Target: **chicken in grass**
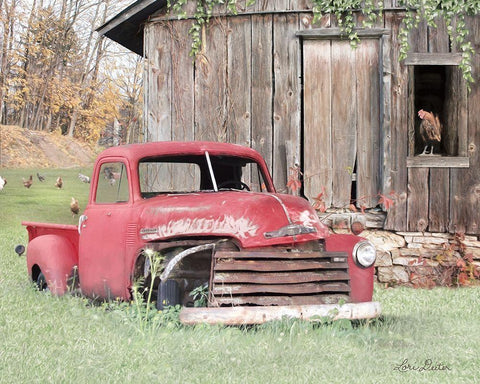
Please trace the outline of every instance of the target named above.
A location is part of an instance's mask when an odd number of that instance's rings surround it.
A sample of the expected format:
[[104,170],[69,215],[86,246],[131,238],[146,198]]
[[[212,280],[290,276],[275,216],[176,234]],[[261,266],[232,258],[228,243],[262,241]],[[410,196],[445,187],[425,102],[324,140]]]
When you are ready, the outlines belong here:
[[37,172],[37,177],[40,182],[44,182],[45,181],[45,177]]
[[72,213],[72,217],[73,217],[78,214],[80,209],[79,210],[79,205],[78,200],[73,197],[71,198],[70,209]]
[[0,191],[3,190],[3,189],[7,183],[7,180],[1,176],[0,177]]
[[90,183],[90,177],[85,175],[81,173],[80,174],[79,172],[78,177],[82,182],[86,183]]
[[109,184],[113,186],[116,182],[116,178],[117,180],[119,177],[119,173],[113,171],[113,168],[109,167],[108,167],[104,169],[104,175],[106,180],[108,180]]
[[33,182],[33,178],[31,174],[29,178],[29,179],[22,178],[24,187],[28,189],[32,186]]
[[[437,115],[431,112],[427,112],[422,109],[418,111],[418,115],[421,120],[420,129],[420,134],[425,146],[423,151],[420,155],[425,155],[427,154],[433,155],[434,147],[440,143],[441,141],[442,125]],[[428,154],[427,152],[428,147],[430,147],[430,151]]]
[[59,176],[56,181],[55,186],[59,189],[61,189],[63,186],[63,181],[61,177]]

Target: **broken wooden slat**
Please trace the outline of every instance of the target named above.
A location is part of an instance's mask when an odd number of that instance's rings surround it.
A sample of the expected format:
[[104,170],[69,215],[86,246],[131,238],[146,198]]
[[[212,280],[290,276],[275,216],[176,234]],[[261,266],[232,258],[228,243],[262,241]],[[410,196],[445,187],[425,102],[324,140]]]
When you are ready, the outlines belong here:
[[340,263],[324,262],[304,260],[283,260],[279,261],[271,260],[267,263],[262,261],[254,260],[245,260],[221,259],[216,262],[215,269],[217,271],[228,271],[226,270],[237,271],[245,270],[254,271],[289,271],[308,270],[320,268],[323,269],[343,269],[348,267],[348,263]]
[[274,306],[291,305],[310,305],[331,304],[335,304],[343,300],[347,303],[349,299],[348,295],[336,294],[330,294],[328,295],[316,295],[282,296],[245,296],[233,297],[229,296],[214,298],[212,305],[214,306],[229,305],[270,305]]
[[267,284],[263,285],[261,284],[247,285],[243,284],[229,285],[219,285],[214,287],[213,291],[213,295],[226,295],[260,293],[271,293],[294,294],[319,293],[324,292],[349,292],[350,288],[348,284],[339,282],[334,283],[314,284],[315,283],[295,284]]
[[217,251],[212,259],[212,278],[210,282],[209,306],[234,305],[295,305],[333,303],[343,299],[348,301],[350,291],[347,259],[349,255],[345,252],[334,252],[312,251],[304,252],[275,249],[270,249],[266,251],[261,250],[243,251]]
[[326,259],[339,258],[343,257],[347,259],[348,255],[346,252],[280,252],[271,251],[273,252],[263,251],[244,251],[240,252],[234,251],[219,251],[215,253],[214,257],[218,259],[223,258],[233,258],[235,259],[246,258],[285,259],[312,259],[324,258]]
[[284,273],[283,272],[277,273],[247,273],[243,272],[233,273],[216,273],[213,280],[214,284],[231,283],[246,283],[269,284],[289,284],[310,282],[319,281],[336,281],[340,280],[347,281],[350,279],[347,271],[326,271],[321,273],[317,272]]

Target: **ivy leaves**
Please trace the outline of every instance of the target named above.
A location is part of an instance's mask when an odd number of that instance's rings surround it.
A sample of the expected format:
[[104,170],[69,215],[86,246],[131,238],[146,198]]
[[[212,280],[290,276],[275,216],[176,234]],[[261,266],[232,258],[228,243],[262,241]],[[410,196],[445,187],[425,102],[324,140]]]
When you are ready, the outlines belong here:
[[[407,10],[403,21],[403,25],[399,32],[400,50],[400,60],[405,59],[410,48],[409,43],[409,35],[418,26],[421,21],[425,21],[431,27],[436,28],[437,20],[444,19],[451,42],[463,56],[460,66],[468,88],[474,81],[472,74],[472,59],[475,53],[471,43],[468,39],[468,31],[465,21],[465,15],[475,15],[480,13],[480,0],[403,0],[402,5]],[[348,37],[353,48],[359,44],[359,38],[356,31],[356,21],[353,12],[360,12],[364,17],[362,23],[363,28],[371,28],[383,12],[383,0],[313,0],[314,23],[318,21],[323,15],[330,14],[334,15],[342,32]],[[230,14],[238,14],[237,0],[167,0],[167,7],[170,13],[176,14],[178,18],[183,19],[188,16],[184,9],[186,4],[190,1],[194,1],[196,5],[193,17],[194,23],[188,32],[193,40],[190,55],[196,58],[202,51],[204,42],[205,28],[213,15],[213,11],[216,6],[224,5]],[[246,0],[246,6],[252,6],[257,0]]]
[[360,10],[365,17],[362,23],[363,27],[368,28],[372,27],[382,13],[383,9],[383,1],[371,0],[313,0],[314,5],[313,9],[314,15],[314,23],[318,21],[323,15],[332,14],[336,17],[338,24],[341,30],[349,39],[352,47],[355,48],[359,42],[359,38],[355,30],[356,24],[354,18],[354,12]]
[[407,15],[404,20],[404,26],[400,32],[400,60],[406,59],[409,48],[409,43],[408,38],[409,34],[422,20],[426,21],[428,26],[435,28],[437,27],[436,20],[442,18],[445,23],[447,31],[453,46],[462,54],[462,60],[459,66],[462,71],[463,77],[466,82],[468,90],[474,81],[472,74],[472,59],[475,53],[471,43],[468,39],[468,31],[465,20],[465,15],[474,15],[479,13],[480,9],[480,1],[470,2],[451,0],[433,0],[411,1],[405,0],[404,5],[408,8]]
[[[465,15],[475,15],[480,13],[480,0],[471,1],[463,0],[404,0],[401,5],[406,8],[406,14],[403,20],[403,25],[399,32],[400,50],[400,60],[406,59],[410,47],[409,42],[410,33],[424,20],[432,29],[437,27],[437,20],[443,19],[446,25],[447,31],[451,41],[458,51],[462,53],[462,60],[459,66],[469,89],[474,80],[472,74],[472,59],[475,53],[471,43],[468,39],[468,31],[465,20]],[[356,27],[353,15],[353,11],[361,12],[365,17],[363,27],[367,28],[372,27],[375,21],[383,12],[383,1],[379,0],[314,0],[313,11],[315,15],[315,21],[325,14],[334,14],[342,31],[350,40],[352,46],[356,47],[359,40],[354,28]]]
[[[237,0],[191,0],[196,2],[194,15],[193,16],[194,22],[189,31],[189,34],[193,40],[190,53],[191,56],[196,57],[201,53],[203,47],[204,37],[203,39],[204,29],[213,15],[213,11],[216,6],[224,5],[229,13],[233,14],[237,14]],[[188,16],[184,7],[189,1],[189,0],[167,0],[167,8],[170,13],[176,14],[179,19],[184,19]],[[246,7],[253,5],[257,0],[246,0]]]

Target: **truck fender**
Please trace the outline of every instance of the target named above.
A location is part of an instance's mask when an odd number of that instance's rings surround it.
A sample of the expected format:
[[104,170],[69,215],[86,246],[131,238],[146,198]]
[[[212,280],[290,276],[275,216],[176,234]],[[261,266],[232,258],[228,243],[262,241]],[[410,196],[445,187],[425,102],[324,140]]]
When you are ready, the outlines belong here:
[[29,275],[35,282],[41,270],[45,278],[50,292],[54,295],[60,296],[66,293],[68,289],[67,282],[72,273],[74,266],[78,265],[78,256],[77,251],[68,239],[58,235],[49,234],[37,237],[30,241],[27,248],[27,266]]
[[352,253],[355,245],[360,241],[366,239],[350,234],[331,234],[326,240],[326,247],[327,251],[345,251],[349,253],[348,262],[349,266],[351,293],[351,300],[356,303],[361,302],[367,302],[372,300],[374,281],[374,265],[368,268],[359,267],[353,260]]

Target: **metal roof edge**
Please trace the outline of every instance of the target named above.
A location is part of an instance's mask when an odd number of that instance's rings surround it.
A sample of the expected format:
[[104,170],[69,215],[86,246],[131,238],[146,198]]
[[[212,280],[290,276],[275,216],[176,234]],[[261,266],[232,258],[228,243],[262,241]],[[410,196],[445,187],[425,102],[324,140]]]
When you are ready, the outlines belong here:
[[145,21],[154,13],[159,10],[167,4],[166,0],[138,0],[114,16],[101,26],[94,30],[100,34],[107,37],[139,55],[143,55],[143,30]]

